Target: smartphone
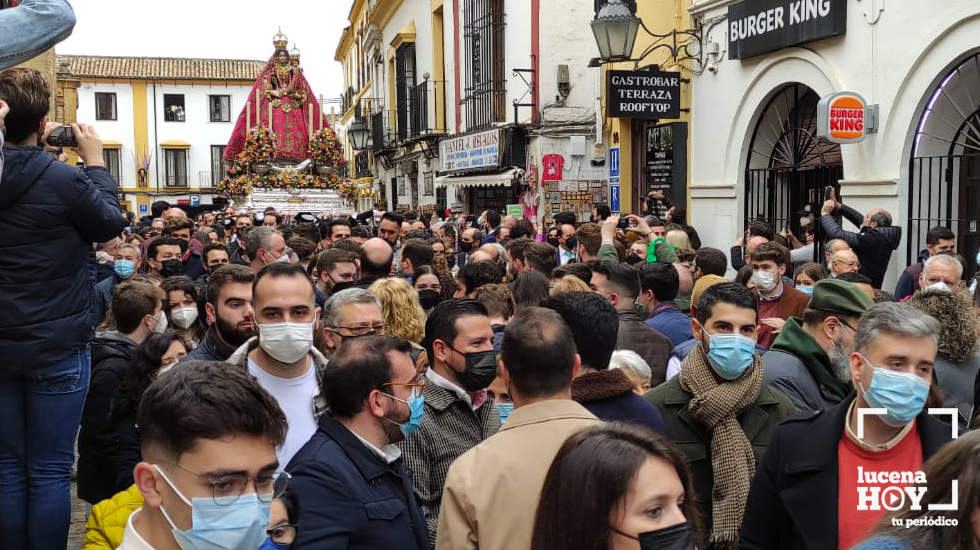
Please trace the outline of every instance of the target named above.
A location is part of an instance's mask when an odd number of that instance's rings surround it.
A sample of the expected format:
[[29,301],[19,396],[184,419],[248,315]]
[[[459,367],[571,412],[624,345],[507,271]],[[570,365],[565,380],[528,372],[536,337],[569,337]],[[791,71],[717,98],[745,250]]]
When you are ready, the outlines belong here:
[[47,139],[47,144],[53,147],[77,147],[78,145],[71,126],[62,126],[53,130],[49,135]]
[[827,186],[826,188],[825,186],[825,193],[824,200],[833,200],[834,190],[835,189],[831,186]]
[[630,221],[631,221],[628,217],[624,216],[622,216],[619,220],[617,227],[620,229],[626,229],[630,227]]

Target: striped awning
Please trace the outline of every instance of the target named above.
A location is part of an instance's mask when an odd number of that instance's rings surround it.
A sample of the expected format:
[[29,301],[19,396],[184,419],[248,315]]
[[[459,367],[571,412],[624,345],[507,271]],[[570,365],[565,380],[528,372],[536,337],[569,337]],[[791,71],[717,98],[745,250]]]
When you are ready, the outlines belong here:
[[523,169],[512,167],[499,172],[454,176],[443,176],[435,178],[435,183],[437,187],[487,187],[508,186],[515,182],[523,181],[525,173]]

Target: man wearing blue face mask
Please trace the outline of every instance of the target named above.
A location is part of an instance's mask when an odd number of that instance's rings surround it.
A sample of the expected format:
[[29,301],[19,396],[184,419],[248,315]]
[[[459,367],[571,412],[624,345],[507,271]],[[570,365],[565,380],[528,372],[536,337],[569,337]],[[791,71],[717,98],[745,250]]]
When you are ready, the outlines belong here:
[[130,243],[125,243],[118,246],[113,255],[114,260],[113,267],[115,273],[95,285],[95,298],[93,302],[93,324],[97,327],[101,324],[109,307],[114,289],[118,283],[129,279],[138,272],[142,263],[142,259],[139,247]]
[[[930,416],[925,410],[936,353],[940,325],[934,318],[905,304],[879,303],[870,308],[861,319],[854,338],[854,348],[849,357],[849,370],[856,392],[837,406],[796,416],[777,429],[764,462],[760,463],[747,503],[740,547],[754,549],[850,548],[866,537],[896,500],[887,497],[926,483],[893,482],[887,472],[919,472],[924,462],[952,438],[948,418]],[[896,504],[901,508],[910,505],[907,501]]]
[[257,548],[265,541],[272,500],[285,490],[289,476],[280,470],[274,449],[284,441],[287,420],[273,398],[247,373],[218,362],[190,361],[156,378],[143,395],[138,412],[142,459],[134,468],[135,485],[144,500],[143,506],[128,518],[120,550],[187,550],[229,548]]
[[410,356],[411,346],[406,340],[391,336],[367,336],[344,343],[332,357],[321,388],[331,412],[320,417],[316,433],[291,461],[286,470],[293,476],[289,486],[300,504],[293,550],[304,549],[344,548],[349,550],[388,549],[423,550],[429,547],[424,518],[415,497],[411,474],[396,443],[416,431],[423,416],[423,378],[415,369]]
[[699,299],[691,332],[699,342],[684,360],[678,375],[646,394],[646,398],[660,409],[669,439],[677,444],[688,458],[699,508],[704,514],[705,534],[711,547],[730,547],[737,542],[746,498],[756,465],[766,451],[771,434],[779,423],[794,412],[794,406],[786,397],[763,382],[763,363],[755,353],[755,342],[758,332],[758,308],[755,296],[745,286],[735,283],[720,283],[706,289]]

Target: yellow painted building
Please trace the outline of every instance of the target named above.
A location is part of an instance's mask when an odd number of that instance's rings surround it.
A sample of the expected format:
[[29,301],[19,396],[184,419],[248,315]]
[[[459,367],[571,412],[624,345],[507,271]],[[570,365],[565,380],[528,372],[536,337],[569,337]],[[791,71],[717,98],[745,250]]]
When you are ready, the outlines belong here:
[[119,184],[120,202],[125,207],[140,214],[148,213],[151,202],[161,199],[190,208],[224,204],[224,199],[218,195],[217,185],[226,170],[221,157],[253,83],[266,62],[256,60],[120,57],[59,55],[55,62],[58,83],[55,103],[58,121],[77,121],[92,124],[103,141],[107,168]]
[[[683,159],[677,159],[683,166],[683,176],[689,174],[690,126],[691,88],[690,84],[692,60],[674,61],[669,51],[660,47],[639,62],[638,68],[656,64],[661,71],[680,71],[682,79],[680,103],[682,116],[678,119],[664,119],[654,122],[606,117],[606,104],[603,96],[603,127],[605,142],[609,148],[620,147],[621,196],[620,211],[625,212],[640,212],[643,206],[637,202],[647,190],[661,187],[660,180],[667,178],[665,159],[647,158],[656,154],[656,147],[652,142],[664,138],[664,134],[683,134],[674,145],[674,157],[680,156],[677,149],[682,142],[684,149]],[[664,36],[674,30],[681,31],[691,29],[690,0],[638,1],[636,14],[650,31]],[[637,35],[631,58],[635,59],[655,44],[672,44],[671,38],[659,40],[650,36],[641,28]],[[675,182],[672,195],[677,199],[680,189],[684,190],[684,200],[677,205],[686,207],[689,178],[684,176],[684,182]],[[604,69],[635,70],[633,61],[606,65]],[[685,43],[690,38],[679,36],[678,43]],[[680,167],[675,167],[673,172],[677,175]]]

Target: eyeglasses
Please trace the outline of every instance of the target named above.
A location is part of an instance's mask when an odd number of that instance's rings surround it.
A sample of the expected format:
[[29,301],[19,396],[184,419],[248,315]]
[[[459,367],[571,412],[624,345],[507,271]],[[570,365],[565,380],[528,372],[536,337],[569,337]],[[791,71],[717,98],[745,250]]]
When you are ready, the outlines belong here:
[[266,530],[267,535],[273,542],[285,544],[290,544],[295,540],[296,532],[296,526],[288,523],[280,523]]
[[210,485],[212,489],[212,501],[219,506],[228,506],[236,502],[246,489],[250,481],[254,485],[256,496],[261,502],[270,502],[284,493],[291,475],[285,472],[262,473],[252,478],[245,473],[231,473],[215,476],[201,474],[185,469],[174,463],[165,463],[194,476]]
[[419,374],[409,382],[405,383],[393,382],[382,384],[382,387],[389,386],[401,386],[410,388],[413,398],[420,396],[425,386],[425,382],[421,375]]
[[[351,336],[361,336],[379,334],[383,335],[385,327],[381,322],[377,324],[354,326],[353,327],[343,326],[337,326],[331,327],[332,331],[340,333],[338,329],[345,329],[351,332]],[[345,336],[342,333],[341,336]]]

